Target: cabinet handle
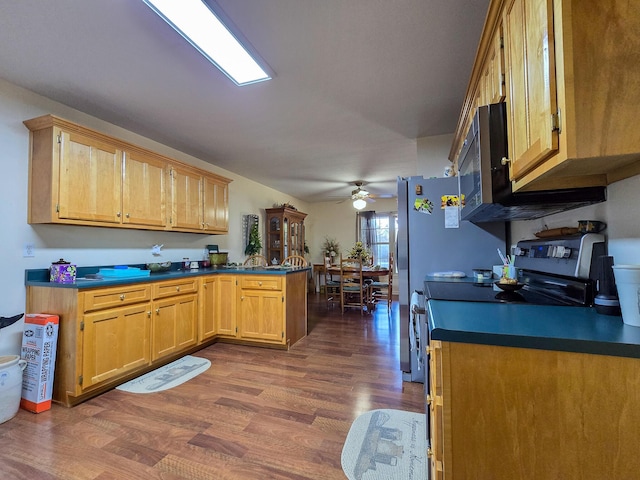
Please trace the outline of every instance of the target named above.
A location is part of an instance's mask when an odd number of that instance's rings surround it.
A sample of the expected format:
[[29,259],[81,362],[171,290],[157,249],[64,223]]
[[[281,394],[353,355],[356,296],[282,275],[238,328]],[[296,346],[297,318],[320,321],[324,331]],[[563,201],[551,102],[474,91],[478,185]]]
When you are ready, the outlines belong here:
[[262,286],[262,282],[260,280],[258,283],[259,286]]
[[504,156],[501,160],[501,164],[504,166],[509,164],[512,161],[509,158],[505,157]]
[[126,218],[130,218],[130,214],[128,212],[125,216]]
[[433,399],[431,395],[427,395],[426,398],[426,403],[429,405],[431,405],[433,401]]
[[433,456],[433,451],[431,447],[430,446],[427,450],[427,456],[428,458],[432,458]]
[[147,312],[148,317],[151,317],[152,312],[150,311]]
[[121,301],[125,300],[125,295],[123,294],[121,294],[119,298],[120,298]]
[[119,218],[121,217],[121,212],[117,212],[116,216]]
[[176,292],[177,290],[179,293],[180,289],[180,286],[177,286],[176,288]]
[[157,308],[156,310],[156,314],[159,314],[160,312],[160,308]]

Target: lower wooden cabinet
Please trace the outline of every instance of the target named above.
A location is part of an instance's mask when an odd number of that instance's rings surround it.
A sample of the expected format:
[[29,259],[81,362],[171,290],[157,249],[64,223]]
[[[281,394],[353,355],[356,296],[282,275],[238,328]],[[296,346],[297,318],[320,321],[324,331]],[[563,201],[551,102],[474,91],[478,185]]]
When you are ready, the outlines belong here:
[[281,277],[271,276],[248,276],[240,278],[240,288],[238,305],[239,319],[239,338],[271,343],[285,344],[284,292]]
[[150,330],[151,302],[136,305],[110,309],[93,313],[89,313],[84,316],[83,346],[82,351],[82,374],[78,384],[84,389],[139,368],[149,366],[151,359],[150,352]]
[[563,479],[637,479],[640,463],[637,448],[639,436],[637,426],[640,422],[640,360],[634,358],[453,342],[432,342],[430,346],[430,392],[427,401],[431,421],[430,430],[431,448],[430,453],[431,479],[487,479],[500,480],[552,478]]
[[178,352],[196,344],[198,339],[197,334],[198,304],[198,294],[188,294],[172,297],[154,302],[151,330],[152,334],[151,355],[153,361]]
[[217,340],[267,345],[284,349],[306,335],[306,287],[307,270],[282,275],[191,275],[163,281],[140,281],[126,285],[85,289],[38,286],[27,286],[27,311],[33,313],[47,313],[60,315],[60,321],[53,395],[53,401],[68,406],[73,406],[125,381]]
[[201,306],[201,310],[199,330],[199,341],[201,342],[214,337],[233,338],[237,337],[236,304],[236,285],[237,283],[235,275],[214,275],[214,276],[203,277],[200,301]]

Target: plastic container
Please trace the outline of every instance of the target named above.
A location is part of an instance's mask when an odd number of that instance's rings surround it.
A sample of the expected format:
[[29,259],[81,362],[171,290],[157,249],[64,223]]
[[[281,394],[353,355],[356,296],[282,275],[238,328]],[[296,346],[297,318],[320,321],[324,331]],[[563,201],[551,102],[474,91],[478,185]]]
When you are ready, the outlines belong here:
[[640,327],[640,265],[613,265],[613,268],[623,320],[624,324]]
[[20,404],[22,388],[23,372],[27,362],[23,360],[17,355],[11,355],[7,356],[0,356],[0,423],[4,423],[12,418],[17,414]]
[[492,279],[492,273],[493,273],[491,269],[475,268],[473,270],[473,278],[477,281],[483,281],[485,280]]

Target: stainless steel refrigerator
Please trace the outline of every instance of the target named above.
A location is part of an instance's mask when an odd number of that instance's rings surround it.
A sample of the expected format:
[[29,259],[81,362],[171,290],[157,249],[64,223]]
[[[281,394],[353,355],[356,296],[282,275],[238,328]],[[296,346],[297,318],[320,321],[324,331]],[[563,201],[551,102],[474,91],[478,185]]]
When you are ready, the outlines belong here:
[[422,175],[404,178],[398,177],[398,228],[396,248],[400,313],[400,365],[405,381],[424,382],[426,366],[420,366],[418,356],[411,351],[416,344],[415,334],[419,336],[417,341],[422,349],[427,337],[427,331],[415,332],[410,304],[413,291],[423,291],[425,276],[437,272],[463,272],[471,278],[475,268],[490,268],[499,261],[498,248],[505,252],[507,228],[504,222],[481,224],[460,221],[456,222],[458,197],[457,177],[423,179]]

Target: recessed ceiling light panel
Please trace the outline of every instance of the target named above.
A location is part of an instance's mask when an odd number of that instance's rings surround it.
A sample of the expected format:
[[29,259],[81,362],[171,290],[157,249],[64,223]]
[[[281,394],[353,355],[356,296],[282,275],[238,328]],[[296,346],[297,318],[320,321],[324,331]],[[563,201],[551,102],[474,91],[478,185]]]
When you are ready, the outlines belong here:
[[262,68],[212,10],[207,4],[200,0],[142,0],[147,5],[190,43],[204,56],[215,65],[237,85],[241,86],[271,79],[270,75]]

